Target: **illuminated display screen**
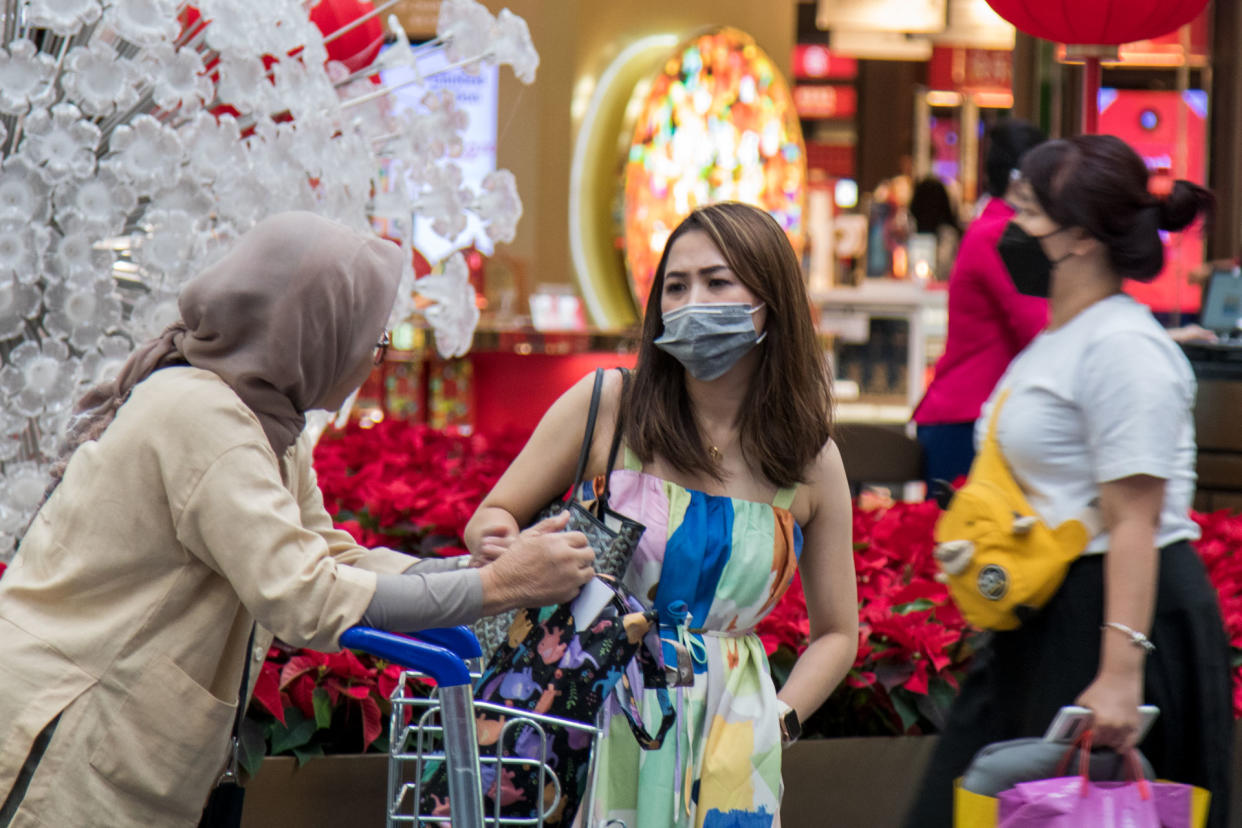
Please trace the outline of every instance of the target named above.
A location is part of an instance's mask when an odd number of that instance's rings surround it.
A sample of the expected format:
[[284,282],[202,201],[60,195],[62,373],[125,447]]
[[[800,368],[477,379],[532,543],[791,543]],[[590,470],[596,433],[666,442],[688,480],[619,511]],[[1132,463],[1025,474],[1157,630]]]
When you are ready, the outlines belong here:
[[726,200],[741,201],[765,208],[785,230],[800,257],[805,235],[804,215],[805,153],[798,116],[788,86],[768,56],[744,32],[724,27],[700,34],[679,46],[649,85],[641,85],[636,93],[638,114],[624,170],[624,246],[631,288],[640,307],[644,307],[665,242],[676,225],[696,206]]

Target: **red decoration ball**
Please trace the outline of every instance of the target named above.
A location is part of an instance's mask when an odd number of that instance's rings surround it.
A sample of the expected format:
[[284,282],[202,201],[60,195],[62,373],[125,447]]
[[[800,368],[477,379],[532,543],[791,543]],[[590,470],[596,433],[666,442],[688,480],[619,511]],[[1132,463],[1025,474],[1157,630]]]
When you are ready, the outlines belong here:
[[1058,43],[1114,45],[1155,38],[1173,31],[1191,21],[1206,8],[1207,0],[1075,0],[1071,3],[1048,0],[987,0],[988,4],[1003,18],[1025,33]]
[[[384,39],[384,28],[379,16],[375,16],[326,44],[326,49],[330,59],[343,63],[352,73],[363,69],[372,63],[378,54]],[[374,11],[374,5],[367,0],[322,0],[310,9],[310,18],[326,37],[361,17]]]

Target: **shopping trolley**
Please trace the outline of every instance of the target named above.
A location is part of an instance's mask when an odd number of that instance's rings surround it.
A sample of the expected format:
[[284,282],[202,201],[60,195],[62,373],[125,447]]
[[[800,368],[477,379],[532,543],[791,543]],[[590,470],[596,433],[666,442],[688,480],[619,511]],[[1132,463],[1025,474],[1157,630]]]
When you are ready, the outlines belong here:
[[[564,785],[548,762],[549,729],[566,728],[591,741],[592,764],[588,785],[579,808],[588,813],[593,801],[597,747],[602,729],[597,721],[593,725],[473,699],[472,688],[481,654],[477,638],[465,627],[433,629],[407,636],[356,626],[345,632],[340,639],[342,646],[365,651],[405,668],[391,697],[387,803],[387,828],[406,825],[463,828],[541,826],[559,808]],[[500,794],[502,773],[508,767],[535,774],[535,790],[544,793],[532,816],[508,815]],[[487,712],[503,718],[496,741],[481,751],[476,732],[476,715]],[[442,767],[447,780],[448,804],[429,798],[423,786]],[[436,685],[428,697],[412,694],[410,679],[430,678]],[[539,746],[534,752],[513,750],[522,735]],[[493,789],[491,811],[484,807],[484,789]]]

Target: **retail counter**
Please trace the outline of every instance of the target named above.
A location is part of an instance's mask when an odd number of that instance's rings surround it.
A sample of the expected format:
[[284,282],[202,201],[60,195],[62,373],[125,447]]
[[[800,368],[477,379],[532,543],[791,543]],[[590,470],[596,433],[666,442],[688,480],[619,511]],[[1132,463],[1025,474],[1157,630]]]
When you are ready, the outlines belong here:
[[944,285],[927,286],[919,281],[888,279],[868,279],[858,286],[840,287],[814,294],[812,298],[820,314],[819,329],[845,343],[867,341],[871,319],[900,320],[907,324],[904,405],[869,405],[864,402],[854,403],[842,400],[839,413],[842,419],[900,422],[908,421],[913,409],[922,397],[927,369],[940,353],[947,324],[947,291]]
[[1198,382],[1195,417],[1198,458],[1197,464],[1198,482],[1194,507],[1202,512],[1221,509],[1242,510],[1242,348],[1228,349],[1186,345],[1184,349],[1195,371]]

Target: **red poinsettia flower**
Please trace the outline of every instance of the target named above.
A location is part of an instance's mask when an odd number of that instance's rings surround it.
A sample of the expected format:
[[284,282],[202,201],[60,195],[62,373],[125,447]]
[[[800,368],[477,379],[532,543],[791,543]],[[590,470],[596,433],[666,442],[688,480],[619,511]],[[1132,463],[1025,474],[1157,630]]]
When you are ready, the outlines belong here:
[[[935,581],[933,528],[940,511],[934,502],[902,504],[883,491],[866,493],[853,512],[853,527],[860,621],[858,654],[837,699],[853,718],[872,716],[879,724],[868,731],[915,732],[931,727],[927,712],[947,704],[955,692],[973,651],[975,632],[967,625],[943,586]],[[323,438],[315,452],[315,465],[326,506],[339,525],[364,546],[385,546],[418,554],[465,555],[461,534],[471,514],[520,449],[525,435],[481,436],[386,420],[367,430],[355,426]],[[367,744],[377,731],[379,715],[400,678],[401,669],[374,659],[275,649],[256,686],[256,705],[278,719],[292,707],[308,718],[315,714],[316,696],[334,706],[353,705],[360,711]],[[1242,517],[1220,512],[1193,516],[1204,532],[1196,546],[1219,596],[1222,613],[1234,652],[1242,656]],[[810,631],[801,579],[797,575],[787,592],[757,629],[770,658],[792,658],[808,647]],[[1242,669],[1235,673],[1235,711],[1242,717]]]

